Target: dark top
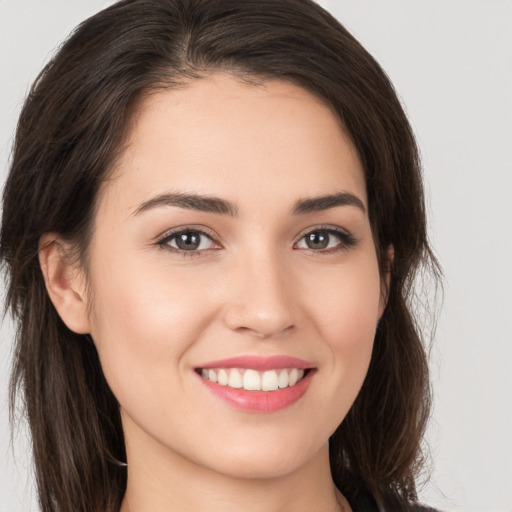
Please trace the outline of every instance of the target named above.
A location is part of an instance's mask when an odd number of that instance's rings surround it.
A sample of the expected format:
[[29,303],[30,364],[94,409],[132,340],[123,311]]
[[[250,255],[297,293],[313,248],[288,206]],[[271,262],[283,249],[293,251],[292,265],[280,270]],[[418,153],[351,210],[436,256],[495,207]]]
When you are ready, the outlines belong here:
[[[360,492],[357,496],[352,499],[348,500],[353,512],[394,512],[389,510],[384,511],[380,510],[376,502],[371,494],[367,492]],[[416,503],[411,504],[411,510],[415,512],[441,512],[432,508]]]

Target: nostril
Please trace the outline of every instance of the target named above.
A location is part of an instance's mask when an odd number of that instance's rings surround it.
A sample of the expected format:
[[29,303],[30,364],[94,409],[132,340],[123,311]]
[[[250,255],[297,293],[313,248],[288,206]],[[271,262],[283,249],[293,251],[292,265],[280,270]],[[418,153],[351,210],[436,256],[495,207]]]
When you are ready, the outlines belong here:
[[288,325],[284,328],[278,327],[274,327],[267,325],[262,325],[258,328],[248,327],[239,327],[234,329],[239,333],[263,339],[274,337],[277,335],[281,335],[288,332],[293,329],[293,325]]

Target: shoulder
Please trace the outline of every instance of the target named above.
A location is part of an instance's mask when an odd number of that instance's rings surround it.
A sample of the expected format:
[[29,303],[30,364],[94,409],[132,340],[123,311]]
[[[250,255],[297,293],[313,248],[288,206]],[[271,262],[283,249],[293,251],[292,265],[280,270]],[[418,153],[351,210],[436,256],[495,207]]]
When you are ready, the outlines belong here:
[[442,511],[417,503],[413,503],[410,508],[411,512],[440,512]]
[[[352,512],[394,512],[387,508],[383,509],[379,507],[371,494],[367,492],[361,492],[348,501],[352,509]],[[417,503],[409,503],[407,509],[410,512],[443,512],[438,510],[416,502]]]

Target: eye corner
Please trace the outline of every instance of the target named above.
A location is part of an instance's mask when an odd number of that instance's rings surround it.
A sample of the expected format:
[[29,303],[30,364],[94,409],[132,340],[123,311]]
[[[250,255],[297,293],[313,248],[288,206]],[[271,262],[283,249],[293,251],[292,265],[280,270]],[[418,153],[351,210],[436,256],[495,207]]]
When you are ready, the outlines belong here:
[[[315,253],[329,253],[345,251],[357,245],[358,241],[351,232],[346,229],[339,226],[319,226],[312,228],[310,228],[300,236],[299,240],[294,244],[293,248],[296,250],[306,250]],[[317,246],[313,247],[308,244],[307,237],[309,236],[313,244],[315,244],[311,237],[316,234],[318,239],[316,242]],[[333,237],[339,241],[335,245],[331,245],[332,239]],[[302,243],[303,247],[298,246]]]
[[[222,246],[212,234],[201,228],[189,226],[179,226],[181,227],[170,230],[158,237],[154,245],[161,249],[173,254],[186,257],[197,257],[202,256],[211,251],[216,251],[222,249]],[[187,242],[186,236],[193,238]],[[178,241],[180,236],[182,237],[180,242]]]

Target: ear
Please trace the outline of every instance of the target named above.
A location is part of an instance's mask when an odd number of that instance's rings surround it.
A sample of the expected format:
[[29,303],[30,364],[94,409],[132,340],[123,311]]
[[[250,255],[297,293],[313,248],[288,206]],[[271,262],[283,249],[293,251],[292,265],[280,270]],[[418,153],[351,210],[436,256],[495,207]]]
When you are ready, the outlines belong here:
[[394,258],[394,246],[390,245],[387,249],[385,254],[384,269],[381,276],[381,291],[379,305],[379,321],[382,316],[386,307],[388,299],[389,293],[389,288],[391,280],[391,268]]
[[69,329],[79,334],[90,333],[89,315],[87,305],[87,294],[84,275],[75,263],[71,262],[69,256],[69,243],[65,241],[58,235],[54,233],[46,233],[40,238],[39,251],[39,259],[48,294],[60,317]]

